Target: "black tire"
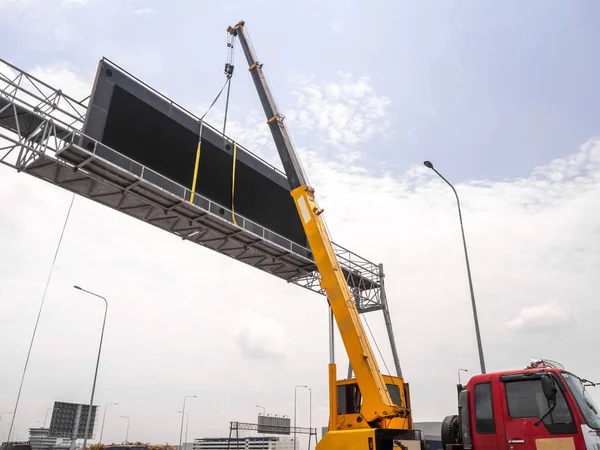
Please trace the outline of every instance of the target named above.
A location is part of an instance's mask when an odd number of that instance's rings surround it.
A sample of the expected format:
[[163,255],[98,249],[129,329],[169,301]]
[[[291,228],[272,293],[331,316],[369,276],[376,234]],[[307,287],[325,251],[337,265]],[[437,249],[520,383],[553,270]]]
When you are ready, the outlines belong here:
[[448,416],[443,420],[441,428],[441,435],[442,445],[445,450],[447,444],[460,444],[460,438],[459,419],[457,415]]

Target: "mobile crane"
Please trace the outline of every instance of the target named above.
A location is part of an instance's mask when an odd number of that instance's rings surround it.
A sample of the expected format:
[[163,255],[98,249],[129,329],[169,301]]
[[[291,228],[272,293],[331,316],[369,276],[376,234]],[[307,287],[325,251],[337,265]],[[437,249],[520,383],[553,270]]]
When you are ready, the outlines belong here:
[[[315,190],[310,187],[284,123],[284,117],[278,110],[272,93],[266,81],[261,64],[257,59],[243,21],[237,24],[228,28],[230,34],[238,37],[247,61],[251,75],[266,116],[268,124],[290,185],[291,193],[307,237],[331,311],[339,329],[355,378],[338,382],[335,362],[331,360],[329,366],[329,393],[330,415],[328,431],[317,445],[318,450],[342,449],[349,450],[391,450],[395,445],[410,450],[422,449],[423,444],[420,431],[414,430],[410,406],[410,396],[408,386],[402,378],[382,374],[362,324],[351,292],[345,279],[328,233],[315,197]],[[225,71],[233,71],[229,63]]]

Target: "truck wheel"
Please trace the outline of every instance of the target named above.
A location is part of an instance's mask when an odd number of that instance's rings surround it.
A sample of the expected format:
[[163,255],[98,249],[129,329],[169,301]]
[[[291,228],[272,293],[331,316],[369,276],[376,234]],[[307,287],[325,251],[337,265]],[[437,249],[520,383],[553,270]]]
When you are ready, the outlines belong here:
[[459,444],[460,440],[459,419],[457,415],[448,416],[443,420],[441,428],[441,435],[442,445],[445,450],[447,444]]

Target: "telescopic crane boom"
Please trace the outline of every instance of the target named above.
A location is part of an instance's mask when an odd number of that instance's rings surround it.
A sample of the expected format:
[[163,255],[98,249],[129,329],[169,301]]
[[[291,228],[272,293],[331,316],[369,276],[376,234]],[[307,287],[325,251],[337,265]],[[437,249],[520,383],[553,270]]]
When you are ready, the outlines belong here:
[[[373,439],[379,443],[384,435],[374,435],[374,429],[407,430],[407,424],[412,424],[412,420],[407,420],[410,412],[406,405],[400,405],[393,402],[360,319],[352,294],[345,279],[321,214],[323,210],[319,208],[314,195],[314,189],[308,186],[308,182],[286,128],[283,117],[278,110],[273,96],[263,73],[262,65],[257,59],[244,26],[245,22],[241,21],[236,25],[228,28],[228,32],[238,37],[249,66],[250,72],[264,110],[279,155],[291,187],[291,194],[294,200],[321,278],[321,286],[325,292],[340,333],[362,397],[362,404],[358,404],[359,414],[351,430],[347,427],[342,431],[336,431],[342,429],[330,420],[329,431],[319,445],[325,448],[336,448],[342,446],[350,448],[364,448],[368,441],[369,450],[373,450]],[[335,390],[335,366],[333,366],[334,379],[332,384],[330,378],[330,390]],[[332,414],[337,416],[337,405],[330,405]],[[356,433],[363,432],[365,439],[360,445],[360,437]],[[330,402],[334,402],[336,397],[330,393]],[[396,433],[395,439],[405,439]]]

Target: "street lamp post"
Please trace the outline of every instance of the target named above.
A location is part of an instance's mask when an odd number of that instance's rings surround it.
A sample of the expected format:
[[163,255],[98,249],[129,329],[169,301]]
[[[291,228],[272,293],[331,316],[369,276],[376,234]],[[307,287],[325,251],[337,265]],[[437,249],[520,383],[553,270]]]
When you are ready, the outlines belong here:
[[459,198],[457,192],[452,184],[438,172],[430,161],[424,161],[424,165],[435,172],[438,176],[450,186],[454,193],[456,198],[461,229],[464,251],[469,284],[471,299],[474,320],[477,343],[480,363],[481,373],[485,375],[486,371],[481,338],[475,299],[470,267],[468,256],[466,241],[463,224]]
[[179,413],[183,413],[186,417],[186,424],[185,431],[184,446],[186,442],[187,443],[188,434],[189,418],[189,413],[181,411],[179,411]]
[[[182,440],[183,428],[184,418],[184,414],[182,414],[181,426],[180,431],[179,446],[179,450],[182,450]],[[193,395],[195,396],[185,396],[183,401],[183,405],[182,412],[185,413],[185,409],[186,399],[189,398],[197,398],[197,396]]]
[[107,403],[105,406],[104,411],[102,424],[101,431],[99,439],[99,443],[103,442],[102,441],[104,427],[106,416],[107,409],[109,405],[117,405],[119,404],[114,402],[112,403]]
[[464,388],[461,381],[460,375],[461,371],[468,372],[468,370],[459,368],[457,371],[458,377],[457,391],[459,398],[461,393],[464,389]]
[[130,417],[128,416],[119,416],[122,418],[126,418],[127,420],[126,436],[125,443],[128,443],[128,435],[130,423]]
[[[263,411],[263,416],[267,415],[266,414],[266,410],[264,406],[256,405],[257,408],[261,408]],[[263,449],[264,449],[266,445],[265,440],[265,433],[262,433],[263,441]]]
[[[296,448],[296,421],[297,391],[298,388],[306,388],[309,390],[310,396],[310,403],[312,403],[312,395],[310,387],[306,385],[296,385],[295,387],[294,400],[294,450],[298,450]],[[312,414],[309,410],[310,420],[312,420]],[[310,445],[310,437],[309,439],[309,447]],[[310,410],[312,407],[312,405],[310,405]]]
[[312,427],[312,392],[311,388],[307,386],[307,387],[309,391],[309,435],[308,446],[308,450],[310,450],[311,445]]
[[53,408],[51,407],[52,408],[48,408],[46,412],[44,423],[43,427],[46,428],[46,426],[48,414]]
[[14,412],[0,412],[0,423],[1,425],[2,416],[6,414],[9,415],[7,414],[11,414]]
[[82,449],[85,450],[87,442],[89,429],[91,418],[92,410],[97,378],[98,370],[102,347],[104,333],[107,315],[108,307],[108,303],[105,297],[102,296],[82,288],[78,286],[74,286],[74,288],[80,290],[93,296],[97,297],[101,299],[105,302],[105,310],[99,346],[95,370],[93,383],[90,402],[88,410],[87,418]]

